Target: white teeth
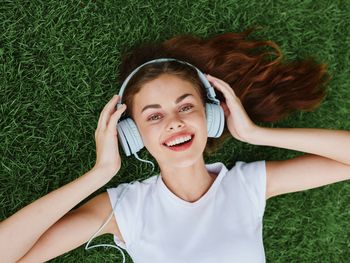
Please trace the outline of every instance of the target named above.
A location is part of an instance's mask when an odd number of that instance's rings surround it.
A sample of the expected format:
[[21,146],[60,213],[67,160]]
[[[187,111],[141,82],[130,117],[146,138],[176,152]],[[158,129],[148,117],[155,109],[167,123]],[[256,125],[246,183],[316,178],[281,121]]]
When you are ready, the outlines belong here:
[[172,146],[177,144],[182,143],[191,139],[191,136],[189,135],[184,137],[178,138],[165,144],[168,146]]

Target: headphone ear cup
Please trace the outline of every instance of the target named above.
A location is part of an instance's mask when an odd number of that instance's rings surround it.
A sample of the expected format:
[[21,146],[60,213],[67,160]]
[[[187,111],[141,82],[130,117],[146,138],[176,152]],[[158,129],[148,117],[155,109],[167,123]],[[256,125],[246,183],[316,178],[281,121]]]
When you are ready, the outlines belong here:
[[223,131],[225,120],[224,113],[222,107],[219,105],[210,103],[206,103],[207,124],[208,132],[208,137],[212,137],[216,138],[220,137]]
[[[136,144],[135,151],[135,152],[137,152],[143,148],[144,146],[142,139],[135,122],[130,118],[126,119],[128,120],[129,127],[133,138]],[[132,152],[133,154],[134,152],[134,151]]]
[[126,155],[126,156],[130,156],[131,152],[128,144],[127,139],[125,134],[127,130],[126,126],[127,126],[126,120],[122,120],[117,123],[117,135],[119,139],[119,142],[122,147],[123,150]]
[[211,103],[206,103],[205,109],[206,111],[207,127],[208,137],[212,137],[213,133],[212,131],[213,123],[213,115],[212,110]]
[[225,118],[223,109],[220,105],[214,104],[213,106],[215,114],[214,116],[217,116],[217,126],[215,126],[216,128],[216,135],[215,137],[217,138],[221,136],[223,132],[225,122]]
[[117,127],[118,133],[118,137],[122,147],[126,155],[129,156],[139,151],[144,146],[136,125],[132,119],[128,118],[126,119],[118,122]]

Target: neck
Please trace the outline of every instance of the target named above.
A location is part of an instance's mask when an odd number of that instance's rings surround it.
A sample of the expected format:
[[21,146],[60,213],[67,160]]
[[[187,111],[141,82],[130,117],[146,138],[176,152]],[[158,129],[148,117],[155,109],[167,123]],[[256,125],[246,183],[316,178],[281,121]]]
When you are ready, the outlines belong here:
[[203,158],[201,158],[196,162],[188,166],[182,167],[166,165],[160,165],[161,176],[164,183],[170,191],[172,191],[175,195],[184,200],[190,202],[194,202],[201,198],[208,190],[216,178],[216,174],[207,172]]

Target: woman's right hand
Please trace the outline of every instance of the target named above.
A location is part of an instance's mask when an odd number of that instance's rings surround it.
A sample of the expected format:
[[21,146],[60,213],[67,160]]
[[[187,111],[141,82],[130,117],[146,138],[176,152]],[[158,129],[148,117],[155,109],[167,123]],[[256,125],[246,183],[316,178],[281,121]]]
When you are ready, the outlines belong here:
[[121,158],[119,152],[118,145],[117,130],[116,126],[121,114],[127,109],[125,104],[117,110],[115,108],[119,98],[119,95],[114,95],[112,99],[106,104],[101,113],[99,119],[97,128],[95,132],[96,148],[96,163],[94,168],[101,168],[111,173],[111,176],[114,176],[119,170],[121,166]]

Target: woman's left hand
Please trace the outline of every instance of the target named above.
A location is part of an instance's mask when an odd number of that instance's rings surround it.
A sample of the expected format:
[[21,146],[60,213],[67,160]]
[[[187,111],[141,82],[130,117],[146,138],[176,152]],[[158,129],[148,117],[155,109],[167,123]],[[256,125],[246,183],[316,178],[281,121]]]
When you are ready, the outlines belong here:
[[233,137],[241,141],[245,142],[249,142],[253,135],[255,131],[260,127],[253,123],[246,112],[239,98],[235,94],[232,88],[227,83],[222,80],[206,74],[207,79],[211,83],[213,87],[220,91],[224,96],[226,102],[221,102],[220,106],[221,105],[224,111],[225,116],[228,129]]

